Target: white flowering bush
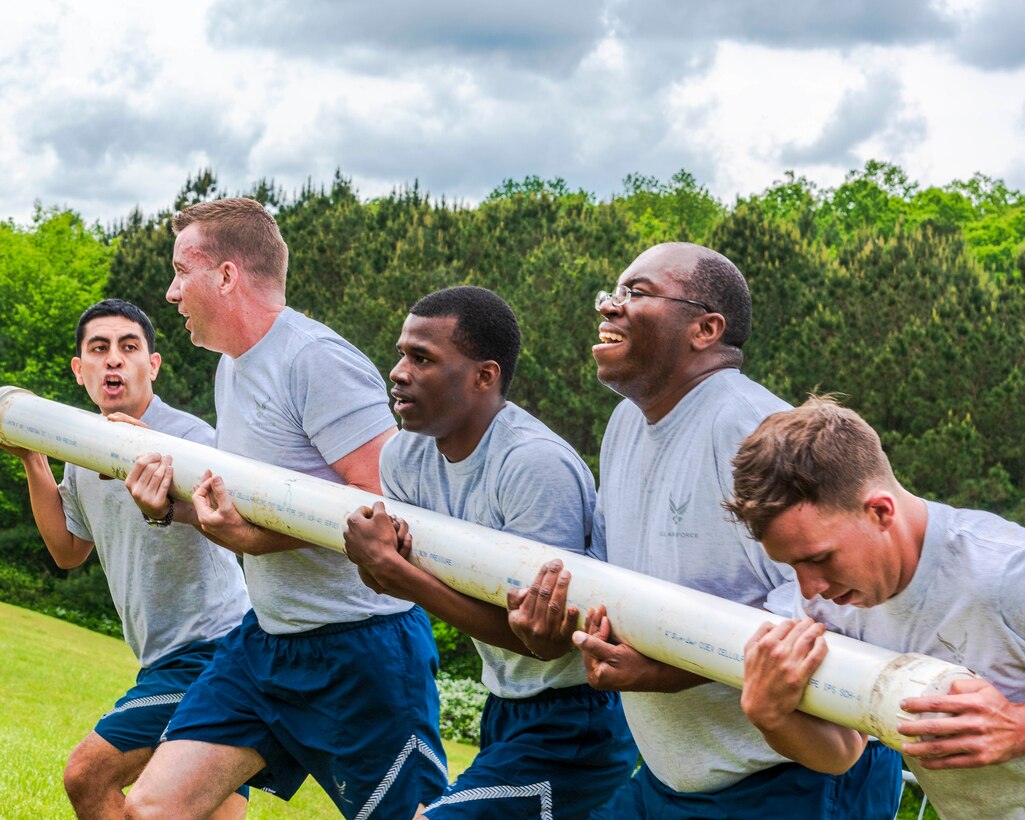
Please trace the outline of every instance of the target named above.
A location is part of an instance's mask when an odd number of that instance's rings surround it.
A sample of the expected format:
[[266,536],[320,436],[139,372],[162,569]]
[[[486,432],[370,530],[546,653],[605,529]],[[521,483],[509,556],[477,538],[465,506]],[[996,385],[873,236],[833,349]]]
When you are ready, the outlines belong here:
[[457,677],[442,672],[438,674],[437,682],[440,699],[440,728],[442,737],[449,740],[480,746],[480,718],[488,692],[484,685],[473,679]]

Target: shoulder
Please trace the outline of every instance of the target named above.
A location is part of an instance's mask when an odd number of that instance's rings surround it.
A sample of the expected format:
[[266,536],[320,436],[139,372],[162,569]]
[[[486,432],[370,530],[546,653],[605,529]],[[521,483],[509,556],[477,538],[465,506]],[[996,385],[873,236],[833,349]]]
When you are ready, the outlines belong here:
[[790,405],[753,380],[737,371],[728,371],[716,376],[703,400],[708,412],[715,445],[736,449],[742,440],[755,430],[765,418],[775,413],[791,409]]
[[[981,592],[983,586],[989,586],[1004,619],[1020,636],[1025,636],[1025,596],[1020,592],[1025,586],[1025,528],[989,512],[950,508],[946,550],[960,553],[963,564],[972,574],[972,587]],[[931,504],[930,514],[939,505]]]
[[499,458],[505,468],[532,467],[565,463],[577,466],[586,471],[586,466],[572,446],[538,419],[516,405],[509,403],[495,419],[495,428],[489,448],[488,460]]
[[777,412],[792,409],[790,405],[763,386],[738,371],[732,370],[715,376],[715,398],[718,409],[717,418],[723,423],[732,423],[744,425],[752,424],[756,426],[766,417]]
[[169,405],[162,401],[159,397],[155,395],[151,407],[144,416],[145,421],[152,429],[202,444],[213,445],[215,435],[214,430],[207,422],[192,414]]
[[635,435],[638,430],[644,429],[646,422],[639,408],[630,400],[624,398],[614,409],[608,421],[603,439]]
[[328,326],[287,307],[280,319],[283,346],[297,362],[310,360],[327,353],[353,362],[370,364],[369,359],[354,345]]
[[421,462],[424,458],[430,447],[436,447],[433,438],[404,430],[401,430],[386,442],[381,452],[380,461],[382,468]]

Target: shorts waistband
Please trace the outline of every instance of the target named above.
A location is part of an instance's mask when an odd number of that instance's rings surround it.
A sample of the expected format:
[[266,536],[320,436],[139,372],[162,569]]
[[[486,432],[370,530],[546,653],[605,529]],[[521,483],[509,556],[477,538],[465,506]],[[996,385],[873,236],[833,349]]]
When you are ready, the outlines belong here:
[[513,704],[537,703],[564,700],[575,700],[586,699],[607,702],[618,699],[618,693],[595,690],[587,684],[579,684],[573,686],[558,688],[552,688],[546,689],[534,695],[523,698],[507,698],[494,696],[500,700]]
[[344,633],[381,626],[408,617],[416,611],[418,607],[414,606],[408,610],[401,612],[384,615],[374,615],[358,621],[333,623],[324,625],[313,629],[290,633],[265,633],[276,639],[291,640],[298,640],[314,638],[321,636]]

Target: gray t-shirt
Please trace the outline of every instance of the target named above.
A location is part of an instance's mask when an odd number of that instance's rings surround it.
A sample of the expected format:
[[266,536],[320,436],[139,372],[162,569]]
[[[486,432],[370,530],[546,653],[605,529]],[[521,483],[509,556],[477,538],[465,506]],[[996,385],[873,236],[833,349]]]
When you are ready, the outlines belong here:
[[[403,430],[386,445],[381,455],[381,476],[384,493],[391,498],[477,524],[583,554],[590,534],[595,493],[593,477],[573,448],[533,416],[510,402],[493,419],[474,452],[460,462],[450,462],[439,452],[434,438]],[[525,698],[551,688],[565,688],[587,681],[581,657],[576,650],[552,662],[540,661],[473,639],[483,661],[482,681],[493,694],[506,698]]]
[[[68,530],[77,537],[93,543],[107,579],[114,604],[122,620],[125,639],[144,668],[176,649],[193,641],[206,641],[221,637],[237,625],[249,607],[243,575],[234,554],[207,541],[193,526],[176,523],[164,529],[148,526],[121,480],[101,480],[98,474],[70,463],[66,468],[60,491]],[[155,396],[140,420],[155,430],[212,447],[214,431],[202,420],[167,405]]]
[[[881,605],[869,608],[839,606],[820,597],[800,602],[811,616],[843,634],[899,652],[919,652],[972,668],[1014,703],[1025,703],[1025,529],[990,513],[958,509],[927,501],[928,523],[919,564],[907,588]],[[1025,757],[1002,765],[968,770],[928,771],[913,757],[904,758],[940,815],[946,818],[1025,818]]]
[[[260,341],[237,359],[222,355],[216,374],[217,448],[341,484],[341,480],[330,465],[394,426],[382,378],[366,356],[328,327],[286,307]],[[243,559],[250,596],[262,630],[274,634],[297,633],[333,623],[352,622],[408,610],[411,603],[373,593],[360,581],[356,567],[344,554],[319,546],[255,556],[247,555]]]
[[[772,610],[788,615],[792,604],[792,571],[770,561],[741,525],[732,522],[721,503],[732,494],[732,461],[742,440],[769,414],[789,407],[781,400],[734,369],[716,373],[697,385],[658,423],[649,425],[636,405],[626,400],[615,409],[602,443],[599,496],[595,516],[592,554],[613,564],[754,607],[765,607],[771,591],[779,598]],[[766,742],[741,711],[738,689],[712,682],[674,694],[623,692],[624,711],[646,765],[661,782],[678,792],[705,792],[723,789],[751,774],[785,761]]]

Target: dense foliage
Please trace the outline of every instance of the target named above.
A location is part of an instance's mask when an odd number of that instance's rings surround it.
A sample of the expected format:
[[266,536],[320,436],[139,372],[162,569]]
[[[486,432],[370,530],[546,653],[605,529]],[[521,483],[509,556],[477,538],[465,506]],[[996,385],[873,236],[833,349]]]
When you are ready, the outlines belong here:
[[[618,398],[596,381],[589,348],[597,338],[593,294],[610,285],[638,251],[666,239],[699,241],[726,253],[750,279],[756,328],[747,349],[745,371],[793,403],[812,392],[838,391],[881,432],[899,477],[918,494],[1025,518],[1025,373],[1025,198],[1000,182],[980,175],[941,187],[920,188],[896,166],[872,161],[836,188],[823,190],[791,174],[762,193],[725,208],[684,171],[667,182],[631,174],[620,194],[604,202],[557,179],[507,180],[476,208],[431,198],[415,185],[365,202],[341,174],[327,188],[306,187],[290,196],[264,180],[248,191],[275,212],[291,251],[289,304],[330,325],[367,352],[386,377],[395,358],[394,344],[408,307],[431,289],[465,283],[492,287],[512,304],[523,326],[524,351],[510,397],[564,435],[595,468],[602,430]],[[213,354],[193,348],[173,307],[165,303],[173,241],[169,215],[185,204],[224,195],[210,171],[188,180],[172,208],[153,216],[134,213],[105,233],[85,228],[74,214],[42,212],[28,228],[0,224],[0,380],[80,405],[84,397],[66,370],[74,318],[100,291],[139,302],[154,318],[164,363],[157,389],[170,401],[212,419]],[[39,552],[16,463],[0,458],[0,558],[19,561]],[[446,634],[453,664],[468,650]]]

